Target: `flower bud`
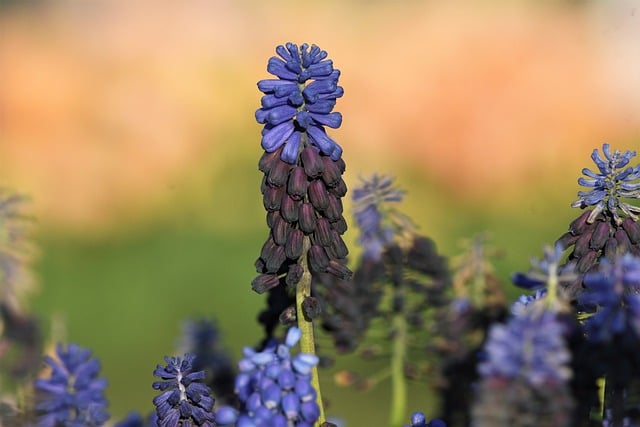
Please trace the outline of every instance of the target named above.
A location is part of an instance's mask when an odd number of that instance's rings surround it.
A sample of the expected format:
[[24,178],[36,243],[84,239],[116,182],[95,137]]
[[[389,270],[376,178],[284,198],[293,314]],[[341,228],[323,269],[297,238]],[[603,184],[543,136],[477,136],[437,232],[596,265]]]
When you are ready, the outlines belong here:
[[605,245],[604,252],[605,257],[610,258],[608,259],[613,259],[616,255],[617,254],[618,242],[615,237],[610,237],[607,241]]
[[326,272],[331,274],[342,280],[347,281],[351,280],[353,274],[351,270],[347,267],[334,259],[330,259],[326,268]]
[[569,230],[572,234],[577,235],[582,234],[582,233],[588,225],[587,220],[592,211],[591,210],[587,210],[582,213],[579,217],[572,221],[569,227]]
[[566,249],[577,241],[579,237],[578,235],[575,235],[570,232],[567,232],[561,236],[556,242],[556,244],[558,244],[564,249]]
[[278,159],[278,160],[275,164],[271,169],[268,175],[267,182],[274,186],[280,187],[284,185],[287,181],[289,173],[291,166],[282,160]]
[[321,307],[320,303],[317,298],[309,296],[304,298],[302,304],[302,308],[304,317],[308,320],[312,320],[318,317],[321,313]]
[[342,217],[336,221],[331,223],[333,229],[339,233],[341,235],[345,233],[347,229],[347,225],[346,220]]
[[269,237],[265,243],[263,245],[261,249],[260,258],[264,259],[265,260],[269,257],[271,253],[275,248],[277,246],[272,237]]
[[269,173],[273,166],[280,158],[281,153],[282,149],[280,148],[272,152],[264,152],[259,161],[258,166],[259,170],[263,172],[266,176]]
[[326,188],[324,184],[321,180],[313,180],[309,185],[308,191],[309,199],[314,208],[321,211],[327,208],[329,204],[329,196],[327,192]]
[[609,237],[610,231],[610,227],[608,223],[604,221],[598,221],[595,228],[590,240],[590,245],[591,249],[598,250],[604,247],[606,242]]
[[597,251],[593,250],[589,250],[586,254],[582,255],[576,264],[576,271],[579,273],[585,273],[591,269],[597,262]]
[[255,278],[252,282],[252,289],[260,295],[268,290],[273,288],[279,284],[279,280],[277,275],[273,274],[261,274]]
[[301,167],[294,167],[291,172],[288,179],[287,189],[287,193],[295,200],[299,200],[303,199],[307,192],[308,184],[307,177],[303,168]]
[[321,159],[320,155],[316,149],[309,145],[303,149],[300,156],[306,175],[311,178],[316,178],[322,174],[324,170],[324,164]]
[[332,236],[331,231],[331,227],[329,221],[325,218],[321,217],[317,219],[316,228],[314,232],[315,243],[319,244],[326,247],[330,245]]
[[265,267],[268,272],[275,273],[279,270],[286,259],[285,251],[283,246],[276,245],[270,252],[266,258],[263,258],[265,262]]
[[338,184],[338,183],[341,178],[341,173],[339,168],[337,164],[329,157],[323,157],[321,158],[324,164],[324,170],[322,174],[322,179],[328,187],[333,187]]
[[328,250],[330,253],[331,258],[337,259],[344,258],[348,255],[348,249],[346,245],[341,237],[337,231],[333,230],[332,229],[331,244]]
[[590,242],[592,234],[591,232],[586,232],[581,235],[579,239],[576,241],[573,252],[574,256],[578,258],[583,256],[585,254],[590,250]]
[[291,224],[281,218],[276,221],[275,226],[271,229],[272,233],[275,243],[283,247],[287,241],[287,239],[289,234],[292,229]]
[[273,228],[278,219],[282,217],[279,211],[270,211],[267,213],[266,220],[267,224],[269,228]]
[[615,236],[614,236],[618,243],[618,251],[622,253],[626,253],[630,251],[632,246],[631,242],[626,232],[622,229],[618,229],[615,234]]
[[347,193],[347,188],[346,184],[342,178],[334,185],[336,186],[330,187],[328,191],[338,197],[344,197]]
[[310,234],[315,230],[316,226],[317,217],[313,206],[309,203],[303,203],[300,207],[298,221],[299,228],[306,234]]
[[267,211],[276,211],[280,209],[281,202],[284,194],[285,194],[284,188],[274,187],[268,187],[263,196],[263,205]]
[[626,232],[632,244],[640,244],[640,225],[631,218],[627,217],[622,223],[622,227]]
[[298,217],[300,202],[295,200],[288,195],[284,195],[282,199],[280,211],[283,218],[287,221],[291,223],[298,221]]
[[308,257],[309,262],[311,270],[315,272],[320,273],[324,272],[329,264],[329,259],[323,247],[317,244],[313,244],[309,250]]
[[286,285],[290,287],[295,287],[300,281],[304,272],[304,268],[299,264],[291,264],[288,269],[288,271],[285,280]]
[[304,235],[302,231],[298,229],[292,229],[289,233],[285,245],[285,253],[287,257],[292,260],[296,260],[301,256],[303,248]]
[[340,220],[342,217],[343,207],[341,199],[337,197],[332,194],[328,194],[328,205],[324,211],[324,214],[328,220],[332,222]]

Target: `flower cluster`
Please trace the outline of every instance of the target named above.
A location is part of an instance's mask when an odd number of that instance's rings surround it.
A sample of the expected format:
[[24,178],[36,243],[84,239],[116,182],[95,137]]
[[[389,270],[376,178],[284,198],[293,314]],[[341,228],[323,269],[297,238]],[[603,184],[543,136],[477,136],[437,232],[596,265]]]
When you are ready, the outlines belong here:
[[614,336],[633,336],[640,339],[640,258],[627,254],[611,259],[604,259],[600,264],[599,269],[586,275],[584,281],[586,288],[585,292],[581,294],[579,302],[588,307],[597,307],[597,311],[586,320],[585,328],[588,338],[597,342],[611,341]]
[[336,128],[341,125],[341,114],[331,111],[338,97],[342,96],[342,88],[337,85],[340,72],[334,69],[325,52],[315,46],[288,44],[275,49],[279,56],[269,59],[268,71],[278,78],[259,81],[258,88],[263,92],[262,107],[256,113],[257,122],[264,124],[262,143],[265,152],[259,162],[259,169],[264,173],[261,188],[270,233],[255,264],[258,275],[252,282],[252,288],[258,293],[270,292],[269,307],[259,317],[265,328],[267,337],[271,337],[283,310],[293,304],[290,295],[307,271],[312,274],[329,273],[347,281],[352,274],[345,261],[348,251],[342,237],[348,227],[343,215],[342,199],[348,192],[342,176],[346,167],[340,146],[326,135],[324,126]]
[[[573,284],[566,286],[567,292],[573,301],[577,300],[584,287],[582,275],[596,269],[600,261],[605,258],[612,259],[621,254],[628,253],[640,256],[640,225],[638,215],[640,208],[623,200],[627,199],[640,198],[640,165],[625,167],[637,153],[629,151],[621,152],[617,150],[612,153],[609,144],[603,144],[604,160],[595,148],[591,157],[601,173],[596,173],[587,168],[583,169],[583,174],[590,178],[579,178],[578,184],[594,188],[588,192],[578,191],[579,199],[573,203],[571,207],[588,208],[581,215],[571,222],[569,230],[555,242],[564,250],[572,249],[565,262],[575,264],[575,271],[579,276]],[[625,214],[627,218],[622,218],[619,211]]]
[[153,388],[162,392],[153,399],[158,419],[158,427],[192,426],[215,427],[213,408],[215,402],[208,387],[202,383],[205,377],[204,371],[194,371],[193,366],[195,355],[187,353],[182,357],[165,357],[166,366],[158,365],[153,374],[162,380],[153,383]]
[[523,378],[532,385],[537,387],[549,383],[564,383],[571,377],[571,371],[567,364],[571,358],[564,339],[565,328],[557,319],[556,313],[549,311],[541,313],[531,311],[519,316],[513,316],[507,324],[496,324],[491,327],[485,347],[485,359],[478,365],[478,371],[483,378],[494,377],[508,379]]
[[326,156],[330,156],[333,161],[338,160],[343,152],[337,143],[327,136],[324,127],[338,128],[343,120],[339,112],[331,112],[338,98],[343,95],[343,90],[338,84],[340,70],[334,70],[332,61],[327,59],[327,52],[314,45],[310,47],[305,43],[299,47],[291,42],[276,48],[277,57],[273,57],[269,60],[267,70],[278,78],[261,80],[258,84],[258,89],[266,95],[261,98],[262,107],[256,113],[256,120],[265,126],[262,135],[262,148],[269,153],[274,152],[281,147],[285,148],[278,154],[282,160],[290,164],[296,164],[301,150],[306,145],[313,146]]
[[361,233],[358,241],[364,250],[363,257],[375,261],[379,261],[385,249],[392,245],[397,234],[403,234],[411,229],[409,220],[404,216],[392,208],[390,204],[402,201],[403,192],[396,188],[391,177],[374,175],[368,179],[363,179],[361,185],[354,190],[352,198],[354,205],[354,216]]
[[216,395],[217,402],[232,400],[235,374],[230,357],[222,348],[219,330],[215,320],[203,319],[192,319],[184,322],[183,327],[182,339],[179,346],[181,354],[189,353],[195,356],[192,363],[192,371],[205,371],[206,383]]
[[238,364],[240,372],[236,378],[235,390],[240,402],[239,410],[228,407],[219,408],[215,417],[219,426],[234,425],[238,427],[261,426],[285,427],[295,425],[300,427],[311,426],[318,420],[320,410],[316,401],[316,391],[311,383],[311,369],[318,364],[318,356],[302,353],[292,356],[291,349],[300,341],[301,331],[293,326],[288,332],[283,345],[273,341],[261,352],[248,347],[243,350],[244,357]]
[[66,350],[61,344],[56,347],[57,360],[49,356],[45,356],[45,361],[51,369],[50,377],[35,380],[34,385],[36,392],[36,402],[35,409],[38,416],[37,425],[41,427],[73,426],[94,427],[102,426],[109,417],[106,408],[107,402],[104,396],[104,390],[107,384],[105,379],[98,377],[100,370],[100,364],[97,359],[91,357],[91,351],[80,347],[74,344],[69,344]]
[[636,214],[640,214],[640,208],[626,203],[622,199],[640,197],[640,165],[625,168],[637,153],[633,151],[620,152],[616,150],[612,153],[609,144],[604,143],[602,151],[605,156],[604,160],[596,148],[591,156],[599,170],[599,174],[585,167],[581,172],[589,178],[579,178],[578,183],[583,186],[594,188],[591,190],[578,192],[579,199],[574,202],[571,206],[583,208],[587,206],[594,206],[587,220],[588,223],[592,223],[600,213],[606,210],[614,219],[617,224],[623,222],[618,213],[619,209],[634,220],[639,220]]

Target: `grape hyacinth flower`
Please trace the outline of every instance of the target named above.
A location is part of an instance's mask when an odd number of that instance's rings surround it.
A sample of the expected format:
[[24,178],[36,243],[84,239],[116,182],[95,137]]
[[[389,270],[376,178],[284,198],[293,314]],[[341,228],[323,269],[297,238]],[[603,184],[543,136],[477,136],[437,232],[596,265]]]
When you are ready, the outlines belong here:
[[291,327],[282,345],[272,340],[263,351],[258,352],[247,346],[243,351],[244,358],[238,363],[240,372],[236,378],[235,390],[240,402],[240,408],[223,407],[218,409],[216,419],[219,426],[234,425],[238,427],[260,426],[287,427],[312,427],[319,417],[321,411],[316,402],[316,392],[311,383],[311,370],[318,364],[318,356],[302,353],[292,356],[290,351],[300,340],[301,332],[297,327]]
[[87,427],[95,427],[102,426],[110,416],[106,410],[107,402],[104,396],[104,390],[107,384],[106,380],[98,377],[100,370],[100,364],[98,360],[91,357],[91,351],[80,347],[75,344],[69,344],[66,350],[60,343],[56,347],[57,360],[49,356],[45,356],[45,363],[52,369],[49,378],[42,378],[34,380],[34,385],[36,392],[36,401],[37,427],[56,427],[60,426]]
[[278,78],[261,80],[258,84],[259,90],[265,94],[261,101],[262,107],[256,113],[257,122],[265,125],[262,138],[262,146],[266,152],[272,153],[282,146],[281,159],[292,166],[297,163],[299,154],[305,143],[316,148],[323,154],[336,161],[340,158],[342,150],[338,144],[326,135],[325,127],[338,128],[343,120],[339,112],[331,112],[338,98],[343,95],[343,89],[338,84],[340,72],[334,69],[332,61],[327,59],[327,53],[316,46],[304,44],[299,47],[291,42],[275,48],[279,57],[273,57],[269,60],[267,70]]
[[195,355],[188,353],[181,357],[165,357],[166,366],[158,365],[154,371],[153,375],[163,380],[152,383],[153,388],[162,392],[153,399],[157,414],[159,427],[176,427],[180,426],[187,427],[194,426],[215,427],[213,408],[215,402],[208,387],[202,383],[205,377],[204,371],[194,371],[193,366]]
[[588,223],[592,223],[600,213],[607,210],[613,217],[617,225],[623,222],[617,210],[620,210],[637,222],[640,208],[629,204],[620,199],[640,197],[640,165],[623,169],[637,153],[633,151],[620,152],[616,150],[612,153],[609,144],[604,143],[602,151],[605,156],[604,160],[597,149],[593,150],[591,157],[599,170],[599,174],[585,167],[581,172],[589,178],[579,178],[578,183],[583,186],[592,188],[592,190],[578,192],[579,199],[572,203],[572,207],[579,207],[594,206],[587,220]]
[[511,379],[522,377],[533,386],[538,387],[548,383],[563,383],[571,377],[571,371],[567,364],[571,359],[564,340],[564,325],[557,321],[556,313],[552,311],[527,311],[523,316],[513,316],[507,324],[496,324],[491,327],[485,347],[486,358],[478,366],[479,373],[483,378],[492,377]]
[[[556,304],[565,304],[570,298],[568,293],[579,277],[575,272],[575,262],[569,262],[561,264],[562,257],[564,252],[562,245],[557,243],[554,248],[548,247],[544,247],[544,255],[542,259],[531,259],[531,268],[528,273],[516,273],[512,275],[512,281],[516,286],[533,291],[540,291],[545,290],[548,295],[546,302],[551,305]],[[560,308],[549,306],[554,309]]]
[[640,257],[625,254],[612,260],[605,259],[601,262],[598,270],[587,274],[584,279],[586,289],[579,299],[583,305],[597,307],[597,311],[585,321],[585,329],[588,338],[596,342],[607,342],[612,340],[615,335],[621,336],[630,335],[640,339]]
[[179,347],[181,353],[190,353],[195,355],[192,367],[192,371],[205,371],[206,384],[210,387],[218,403],[232,399],[234,385],[235,371],[229,354],[225,352],[221,345],[221,336],[216,322],[209,319],[202,318],[200,319],[191,319],[184,322],[181,342]]
[[473,409],[474,425],[482,427],[505,426],[569,426],[574,403],[569,391],[568,382],[573,374],[570,365],[571,357],[565,337],[567,330],[555,311],[533,307],[520,315],[512,316],[506,324],[495,324],[490,328],[484,348],[483,360],[477,365],[481,380],[476,391],[476,399]]
[[[623,199],[640,199],[640,165],[625,167],[637,153],[630,151],[621,152],[617,150],[612,153],[608,144],[604,144],[602,150],[606,158],[602,158],[597,149],[594,150],[591,157],[599,169],[599,174],[586,168],[582,171],[588,177],[577,180],[580,185],[591,187],[591,191],[579,191],[577,200],[571,206],[586,209],[581,215],[572,221],[567,232],[556,241],[565,250],[572,249],[566,260],[567,263],[574,263],[578,278],[569,288],[569,293],[575,302],[584,287],[582,276],[586,273],[595,269],[604,257],[612,259],[620,254],[630,253],[640,257],[640,225],[638,215],[640,207],[632,205]],[[627,217],[621,217],[620,211]]]
[[361,233],[358,241],[364,250],[363,256],[374,261],[379,261],[386,247],[391,246],[397,236],[409,234],[413,229],[411,222],[408,218],[393,208],[390,204],[402,201],[404,193],[393,185],[393,178],[375,174],[367,179],[362,179],[361,185],[354,190],[352,198],[354,203],[354,216]]
[[341,114],[331,112],[338,96],[342,96],[342,88],[337,85],[339,74],[325,52],[315,46],[288,44],[276,48],[279,57],[271,57],[267,70],[278,78],[258,81],[258,88],[265,94],[262,98],[262,107],[256,113],[257,122],[264,124],[262,143],[265,152],[259,162],[259,168],[264,174],[261,188],[264,206],[267,211],[267,223],[271,231],[256,263],[256,269],[259,274],[252,282],[253,289],[260,294],[282,284],[294,289],[306,268],[301,261],[306,258],[311,273],[327,272],[347,280],[352,274],[343,261],[349,251],[341,237],[348,227],[343,217],[342,197],[347,193],[347,187],[341,176],[345,170],[345,164],[341,157],[342,149],[326,135],[324,126],[336,128],[341,124]]

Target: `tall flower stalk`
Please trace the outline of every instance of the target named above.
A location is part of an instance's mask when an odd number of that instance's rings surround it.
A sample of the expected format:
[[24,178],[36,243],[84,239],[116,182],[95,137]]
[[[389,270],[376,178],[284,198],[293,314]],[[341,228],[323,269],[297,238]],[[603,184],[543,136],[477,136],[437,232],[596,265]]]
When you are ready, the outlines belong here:
[[[331,111],[344,90],[338,85],[339,71],[334,69],[332,61],[327,59],[327,53],[314,45],[287,43],[276,48],[277,55],[269,60],[267,70],[277,78],[258,81],[258,89],[265,94],[261,100],[262,107],[256,111],[256,120],[264,125],[261,144],[265,152],[259,161],[259,168],[264,174],[261,188],[270,234],[256,262],[256,269],[259,274],[252,282],[252,288],[259,293],[270,292],[269,309],[259,318],[265,327],[267,338],[271,336],[284,309],[294,306],[298,327],[302,331],[301,348],[303,353],[316,354],[312,320],[318,313],[318,306],[311,292],[311,279],[313,274],[330,273],[341,279],[349,279],[352,273],[346,266],[347,247],[341,237],[347,228],[341,199],[348,191],[341,176],[345,170],[345,163],[341,158],[342,148],[326,134],[325,127],[338,128],[342,120],[341,113]],[[317,369],[313,367],[312,376],[320,412],[319,423],[324,421]]]

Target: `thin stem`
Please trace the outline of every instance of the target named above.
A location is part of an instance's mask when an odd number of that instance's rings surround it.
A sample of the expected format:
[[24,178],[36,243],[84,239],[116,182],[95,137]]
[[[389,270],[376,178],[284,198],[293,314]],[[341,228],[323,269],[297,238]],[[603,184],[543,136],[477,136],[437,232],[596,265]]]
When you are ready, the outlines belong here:
[[[305,297],[311,296],[311,281],[312,277],[308,264],[307,256],[310,246],[310,240],[308,236],[304,236],[303,249],[301,257],[301,264],[303,268],[302,278],[296,287],[296,307],[298,328],[302,331],[302,336],[300,342],[301,352],[316,355],[313,325],[311,320],[305,318],[302,306]],[[317,367],[312,368],[312,385],[316,391],[317,396],[316,400],[320,410],[320,415],[316,427],[325,422],[325,417],[321,393]]]
[[391,406],[390,425],[394,427],[403,425],[407,398],[407,389],[404,372],[404,363],[406,355],[407,329],[406,321],[402,313],[398,312],[394,314],[392,324],[394,334],[391,359],[391,377],[392,387]]

